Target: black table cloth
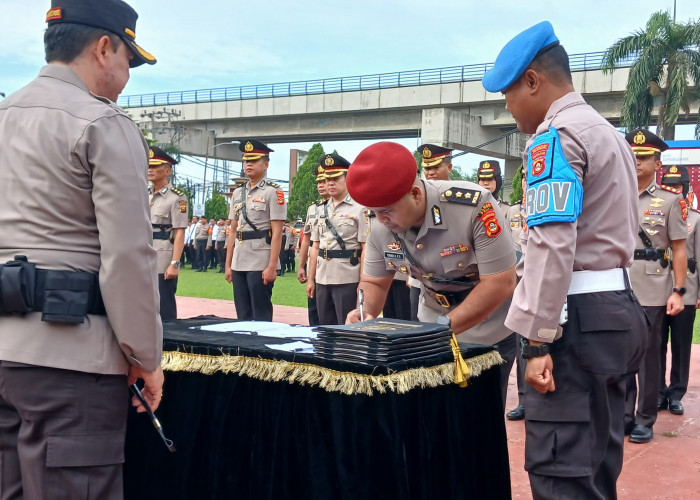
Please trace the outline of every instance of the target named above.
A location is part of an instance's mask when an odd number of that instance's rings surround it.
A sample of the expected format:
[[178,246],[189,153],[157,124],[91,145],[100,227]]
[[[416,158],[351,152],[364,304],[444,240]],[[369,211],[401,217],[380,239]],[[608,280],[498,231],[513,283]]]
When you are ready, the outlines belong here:
[[449,381],[453,352],[430,357],[419,366],[397,364],[370,368],[269,349],[264,344],[287,343],[287,339],[199,331],[189,328],[224,321],[213,316],[165,323],[164,344],[164,367],[166,371],[163,402],[156,412],[168,437],[176,443],[177,453],[168,452],[146,415],[130,411],[126,443],[125,499],[183,499],[334,499],[510,499],[509,465],[497,367],[500,357],[489,347],[462,344],[462,353],[472,372],[465,389]]

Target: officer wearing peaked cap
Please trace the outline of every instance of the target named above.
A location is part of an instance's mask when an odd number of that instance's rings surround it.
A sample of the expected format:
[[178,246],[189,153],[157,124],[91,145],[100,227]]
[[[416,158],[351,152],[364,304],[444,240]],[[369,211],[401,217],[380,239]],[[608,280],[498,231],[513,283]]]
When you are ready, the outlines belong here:
[[453,166],[451,162],[451,154],[453,149],[443,147],[432,144],[423,144],[418,149],[422,159],[421,164],[425,178],[431,180],[449,179]]
[[185,193],[175,188],[168,182],[168,178],[172,173],[172,166],[179,163],[159,147],[151,145],[149,153],[149,160],[148,177],[153,186],[150,192],[151,222],[153,229],[154,246],[158,252],[158,271],[160,298],[160,311],[162,320],[173,320],[177,318],[177,308],[175,299],[181,258],[184,246],[185,230],[187,226],[188,204]]
[[530,27],[513,38],[501,50],[494,66],[481,81],[486,91],[500,92],[521,133],[534,134],[527,143],[522,162],[527,176],[526,212],[528,240],[523,259],[523,277],[516,287],[505,325],[528,339],[521,348],[526,365],[525,421],[526,425],[525,464],[534,498],[616,498],[616,481],[622,467],[624,389],[628,374],[636,370],[644,347],[639,333],[645,326],[644,313],[631,290],[625,270],[632,260],[638,221],[634,154],[622,136],[574,90],[567,54],[548,21]]
[[[321,199],[315,202],[308,207],[306,217],[302,231],[301,242],[299,252],[299,269],[297,273],[298,281],[303,284],[307,283],[308,279],[307,272],[307,262],[310,255],[311,241],[311,235],[315,226],[321,219],[321,210],[324,204],[329,198],[326,187],[325,178],[326,180],[325,170],[322,162],[316,166],[316,172],[315,179],[318,193]],[[309,323],[312,326],[320,324],[316,300],[315,291],[311,296],[307,296]]]
[[[700,214],[692,208],[689,199],[689,177],[687,167],[672,165],[663,176],[662,184],[681,191],[688,207],[686,248],[687,266],[683,311],[674,316],[666,314],[661,334],[660,365],[659,410],[668,409],[672,414],[681,415],[685,412],[681,400],[687,391],[689,375],[691,349],[696,308],[700,303],[700,282],[697,267],[697,260],[700,255]],[[666,384],[666,367],[667,347],[669,332],[670,336],[672,362],[670,373],[670,384]]]
[[[638,184],[638,204],[639,224],[634,253],[634,260],[630,270],[632,288],[644,309],[651,325],[638,331],[646,340],[646,348],[636,380],[630,376],[627,388],[625,415],[626,432],[630,435],[630,441],[636,443],[648,443],[653,437],[653,426],[656,421],[659,403],[659,381],[664,378],[660,371],[660,346],[665,331],[664,322],[667,315],[674,316],[683,311],[687,262],[686,252],[687,224],[687,206],[680,190],[656,185],[656,173],[662,166],[660,154],[669,147],[662,139],[647,130],[632,130],[625,136],[636,156]],[[667,250],[671,246],[674,258],[671,266]]]
[[319,219],[314,227],[310,238],[312,243],[307,285],[307,297],[316,297],[320,324],[343,324],[346,316],[357,304],[357,288],[362,268],[362,257],[367,234],[367,221],[364,207],[352,199],[348,193],[346,185],[346,175],[351,164],[344,158],[336,154],[327,154],[320,161],[318,171],[326,177],[319,182],[325,184],[329,199],[318,210]]
[[243,153],[243,170],[249,180],[242,186],[234,190],[230,204],[229,217],[232,221],[227,247],[225,272],[226,280],[233,285],[234,300],[238,319],[243,320],[272,321],[273,311],[271,299],[272,291],[279,267],[279,260],[282,244],[283,223],[287,216],[285,194],[278,184],[265,179],[269,164],[269,153],[274,151],[258,140],[251,139],[240,142],[239,148]]
[[[515,282],[515,255],[510,237],[503,229],[504,219],[490,192],[473,183],[465,181],[424,181],[417,178],[415,160],[411,152],[399,144],[381,141],[363,150],[352,165],[348,174],[348,188],[352,197],[375,212],[368,238],[363,271],[359,288],[364,289],[366,317],[376,317],[380,312],[395,271],[410,274],[423,284],[418,314],[419,321],[436,322],[450,326],[461,341],[492,345],[506,337],[510,333],[487,318],[512,292]],[[359,322],[359,312],[356,308],[348,316],[347,322]],[[380,174],[384,182],[378,184],[371,179]]]
[[127,416],[128,380],[144,379],[143,396],[154,411],[162,397],[162,330],[158,301],[157,253],[153,246],[146,181],[149,148],[141,132],[125,112],[114,103],[129,78],[129,66],[155,62],[155,58],[135,43],[136,11],[120,0],[53,0],[45,18],[49,25],[43,35],[46,62],[38,77],[0,102],[0,200],[0,226],[17,228],[10,237],[0,239],[0,389],[0,497],[32,499],[80,498],[86,500],[121,500],[123,496],[122,467]]

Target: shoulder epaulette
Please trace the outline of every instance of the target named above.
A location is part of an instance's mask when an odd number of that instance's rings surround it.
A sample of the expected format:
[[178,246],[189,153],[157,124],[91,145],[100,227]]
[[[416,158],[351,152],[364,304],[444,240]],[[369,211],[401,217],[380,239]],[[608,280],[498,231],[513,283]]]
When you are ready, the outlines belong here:
[[481,196],[481,191],[456,187],[451,187],[444,192],[442,196],[446,201],[459,203],[469,205],[476,206]]
[[280,188],[280,185],[274,182],[267,180],[265,180],[266,184],[270,185],[271,186],[276,188]]
[[659,187],[663,190],[671,192],[675,194],[682,194],[682,190],[681,189],[677,189],[666,185],[662,185]]
[[177,188],[173,187],[171,187],[171,191],[180,196],[185,195],[185,192]]
[[364,215],[370,218],[372,218],[376,217],[376,215],[374,211],[367,208],[365,208],[363,212],[364,212]]

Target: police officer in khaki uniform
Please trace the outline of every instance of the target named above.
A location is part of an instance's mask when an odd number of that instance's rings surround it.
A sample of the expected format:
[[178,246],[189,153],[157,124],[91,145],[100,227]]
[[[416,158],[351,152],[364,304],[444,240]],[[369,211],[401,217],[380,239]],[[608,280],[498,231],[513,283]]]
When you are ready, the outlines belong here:
[[[637,163],[639,224],[633,263],[630,272],[632,287],[646,313],[651,325],[648,329],[642,329],[646,339],[646,350],[637,376],[638,384],[630,377],[627,389],[625,419],[626,430],[630,436],[630,442],[647,444],[653,437],[653,426],[657,418],[660,372],[660,349],[664,319],[667,314],[674,316],[683,310],[686,270],[687,206],[679,190],[657,186],[656,173],[662,166],[660,154],[669,147],[661,138],[646,130],[635,130],[626,135],[626,139],[633,149]],[[675,262],[670,266],[667,250],[671,246]]]
[[172,320],[177,318],[177,310],[175,298],[181,258],[184,246],[185,232],[187,225],[188,206],[186,194],[175,188],[168,182],[168,178],[172,171],[172,165],[177,164],[176,160],[156,146],[151,146],[149,153],[148,179],[153,183],[150,193],[151,220],[153,231],[154,246],[158,252],[158,271],[160,298],[160,312],[162,320]]
[[220,218],[217,222],[218,230],[216,235],[215,246],[217,254],[217,259],[219,267],[219,273],[224,273],[225,271],[226,242],[227,236],[227,230],[226,219]]
[[[381,310],[394,273],[398,271],[419,279],[423,285],[418,314],[419,320],[444,324],[451,327],[460,340],[491,345],[503,339],[508,332],[502,335],[490,325],[482,328],[484,320],[511,294],[515,284],[515,255],[509,234],[503,229],[504,219],[491,194],[474,183],[463,181],[424,181],[417,178],[414,155],[400,144],[380,141],[362,151],[348,171],[348,188],[352,196],[375,212],[368,239],[360,288],[365,292],[365,319],[376,317]],[[347,322],[358,322],[361,318],[357,308],[348,315]],[[374,181],[379,174],[383,183]]]
[[[149,149],[140,130],[115,102],[129,78],[129,68],[157,61],[135,42],[137,12],[121,0],[54,0],[46,15],[48,26],[43,35],[47,63],[35,79],[0,103],[0,198],[0,225],[7,235],[0,239],[0,418],[0,498],[46,499],[121,500],[123,496],[122,476],[129,384],[142,377],[145,381],[144,396],[154,411],[161,400],[163,377],[161,368],[162,330],[159,311],[156,251],[153,246],[146,181]],[[34,286],[31,297],[24,292]]]
[[229,215],[232,223],[227,245],[226,268],[226,278],[229,283],[233,283],[234,299],[238,319],[247,320],[272,321],[273,309],[271,299],[272,291],[277,274],[282,243],[283,222],[286,218],[286,206],[285,195],[280,186],[265,179],[269,163],[269,153],[273,151],[260,141],[251,139],[240,143],[239,147],[243,154],[244,171],[249,181],[234,191],[231,200]]
[[525,406],[525,463],[534,499],[616,499],[616,481],[622,467],[624,432],[624,390],[628,375],[636,369],[643,347],[639,333],[645,323],[643,311],[629,286],[625,268],[631,263],[638,220],[634,157],[625,139],[574,90],[569,64],[569,57],[546,20],[516,35],[500,52],[493,67],[483,78],[482,85],[488,92],[501,93],[521,133],[534,134],[526,145],[523,162],[527,176],[526,212],[527,242],[523,257],[524,273],[515,290],[505,326],[529,339],[522,347],[523,358],[527,359]]
[[[303,284],[307,283],[307,262],[310,254],[311,244],[311,235],[314,226],[318,223],[320,210],[321,206],[328,200],[329,196],[326,189],[326,182],[320,182],[325,180],[325,170],[322,164],[316,166],[316,174],[315,178],[318,194],[322,199],[311,204],[307,210],[304,226],[302,230],[303,234],[299,250],[300,260],[297,275],[299,282]],[[314,326],[320,324],[318,313],[315,292],[311,296],[307,296],[309,325]]]
[[317,210],[318,218],[311,234],[312,245],[307,284],[307,297],[316,296],[320,324],[343,324],[346,316],[357,305],[357,285],[360,279],[362,256],[367,235],[366,215],[364,207],[353,200],[348,193],[346,185],[346,176],[350,163],[338,154],[327,154],[321,159],[319,173],[326,175],[322,181],[330,198]]
[[[700,254],[700,214],[694,209],[690,208],[689,191],[689,177],[687,167],[672,165],[662,179],[662,184],[681,191],[688,207],[686,248],[687,266],[683,311],[674,316],[666,315],[662,329],[660,352],[660,382],[658,406],[659,411],[667,409],[673,414],[682,415],[685,411],[681,401],[687,390],[689,378],[690,358],[696,309],[700,304],[700,290],[697,266],[697,259]],[[670,384],[666,386],[666,363],[667,347],[669,332],[670,337],[672,361],[670,375]]]
[[206,272],[208,267],[208,258],[207,254],[212,244],[212,237],[208,221],[205,217],[201,217],[194,231],[194,243],[193,247],[195,251],[197,266],[196,272]]

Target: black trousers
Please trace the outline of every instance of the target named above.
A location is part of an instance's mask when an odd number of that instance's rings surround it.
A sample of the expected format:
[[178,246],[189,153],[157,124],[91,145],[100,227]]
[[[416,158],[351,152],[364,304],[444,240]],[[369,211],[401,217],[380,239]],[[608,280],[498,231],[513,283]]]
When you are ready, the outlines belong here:
[[410,292],[411,321],[418,321],[418,309],[420,294],[420,288],[416,287],[411,287]]
[[294,248],[290,248],[284,251],[286,255],[286,264],[287,268],[286,271],[294,271],[295,269],[295,253]]
[[216,249],[219,266],[223,269],[225,265],[226,258],[226,254],[227,250],[226,251],[225,241],[217,241],[216,244]]
[[43,367],[0,361],[0,498],[32,500],[123,500],[122,466],[124,455],[128,393],[127,381],[125,375],[104,375]]
[[308,311],[309,325],[313,326],[321,325],[318,313],[316,297],[315,298],[315,294],[313,298],[307,298]]
[[206,248],[208,239],[200,239],[196,241],[196,267],[206,272],[208,261],[208,257]]
[[574,295],[568,297],[569,320],[564,327],[563,336],[552,344],[553,375],[557,390],[541,394],[528,385],[525,392],[526,422],[525,467],[528,472],[534,500],[591,499],[608,500],[617,498],[616,482],[622,468],[624,435],[625,388],[627,377],[636,370],[644,350],[644,336],[640,334],[646,323],[643,311],[632,292],[628,290]]
[[159,282],[160,304],[160,314],[162,320],[173,320],[177,318],[177,309],[175,296],[177,288],[178,277],[167,280],[165,280],[164,274],[159,274],[158,277]]
[[657,420],[660,371],[660,356],[661,332],[665,316],[666,306],[644,306],[644,310],[651,326],[640,329],[640,335],[645,337],[645,352],[639,367],[639,372],[636,378],[630,377],[627,384],[627,390],[625,410],[625,425],[629,427],[635,424],[642,425],[651,428]]
[[318,312],[320,324],[325,325],[340,325],[345,324],[345,320],[349,312],[357,307],[357,290],[358,282],[353,283],[326,285],[316,284],[315,293],[317,301]]
[[[681,400],[685,394],[688,387],[693,330],[696,313],[695,305],[687,305],[677,316],[665,316],[661,333],[660,356],[660,372],[659,397],[671,400]],[[666,357],[669,332],[670,332],[671,353],[672,357],[670,377],[670,384],[666,386]]]
[[[506,363],[499,366],[502,403],[505,410],[508,383],[511,370],[516,359],[519,358],[519,351],[520,353],[518,335],[513,333],[496,344],[495,346]],[[522,364],[518,361],[518,370]]]
[[271,298],[274,282],[263,285],[262,275],[262,271],[233,271],[233,288],[234,302],[236,309],[238,319],[248,321],[272,321],[273,313]]
[[407,286],[405,281],[395,279],[392,281],[383,310],[383,318],[401,319],[411,321],[411,296],[410,298],[411,289]]

